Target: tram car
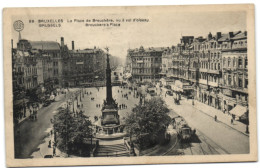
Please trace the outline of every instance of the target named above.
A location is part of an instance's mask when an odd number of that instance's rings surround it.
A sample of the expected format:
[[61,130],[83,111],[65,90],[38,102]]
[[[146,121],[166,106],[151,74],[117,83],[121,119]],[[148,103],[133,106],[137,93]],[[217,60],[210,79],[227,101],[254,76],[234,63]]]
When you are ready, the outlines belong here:
[[181,116],[176,116],[178,117],[173,118],[173,126],[176,130],[177,134],[181,141],[190,141],[192,137],[195,133],[196,132],[195,129],[193,131],[192,129],[187,123]]

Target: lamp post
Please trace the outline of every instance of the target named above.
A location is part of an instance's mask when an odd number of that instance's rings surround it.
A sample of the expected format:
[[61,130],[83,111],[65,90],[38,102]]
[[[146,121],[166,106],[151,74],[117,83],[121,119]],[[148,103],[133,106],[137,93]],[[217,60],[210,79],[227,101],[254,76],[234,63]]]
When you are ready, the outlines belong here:
[[25,93],[26,92],[22,91],[23,97],[23,110],[24,116],[22,117],[26,117],[26,109],[24,97],[25,97]]
[[249,134],[249,108],[247,104],[247,110],[246,114],[247,118],[246,129],[246,133]]
[[77,93],[76,97],[77,101],[77,108],[78,106],[78,98],[79,94]]
[[73,109],[73,113],[75,113],[74,108],[74,97],[72,95],[72,101]]

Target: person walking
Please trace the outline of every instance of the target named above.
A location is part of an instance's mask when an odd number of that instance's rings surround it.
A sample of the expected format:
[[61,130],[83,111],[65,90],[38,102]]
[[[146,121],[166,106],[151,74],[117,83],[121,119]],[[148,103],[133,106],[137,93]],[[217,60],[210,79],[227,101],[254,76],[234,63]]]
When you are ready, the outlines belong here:
[[215,117],[215,121],[217,121],[217,116],[215,115],[214,119]]
[[231,123],[233,126],[233,118],[231,118]]
[[57,155],[56,154],[56,148],[57,147],[53,146],[53,156]]
[[49,140],[48,148],[51,148],[51,140]]

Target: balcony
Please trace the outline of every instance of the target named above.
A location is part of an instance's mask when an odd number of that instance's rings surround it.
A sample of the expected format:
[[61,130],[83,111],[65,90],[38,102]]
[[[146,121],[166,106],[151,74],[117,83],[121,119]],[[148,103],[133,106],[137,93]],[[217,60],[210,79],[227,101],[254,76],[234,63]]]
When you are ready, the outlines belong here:
[[208,71],[208,69],[202,68],[200,68],[199,71],[202,72],[203,72],[207,73]]
[[207,83],[208,85],[207,80],[203,79],[199,79],[199,83],[202,84],[207,85]]
[[143,60],[137,60],[136,63],[144,63]]
[[220,74],[220,71],[218,70],[213,70],[209,69],[208,72],[208,73],[215,74]]
[[239,86],[226,85],[222,85],[223,88],[229,89],[235,91],[244,93],[248,94],[248,88],[238,87]]
[[218,87],[219,86],[217,82],[215,82],[209,81],[208,84],[209,85],[213,87]]

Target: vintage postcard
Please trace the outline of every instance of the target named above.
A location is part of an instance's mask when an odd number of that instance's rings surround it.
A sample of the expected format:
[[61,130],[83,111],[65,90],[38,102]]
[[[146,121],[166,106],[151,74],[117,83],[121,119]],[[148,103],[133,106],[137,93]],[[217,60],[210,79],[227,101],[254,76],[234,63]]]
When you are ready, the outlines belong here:
[[7,167],[28,166],[108,165],[135,164],[184,163],[257,161],[256,102],[254,4],[249,4],[237,5],[155,6],[123,7],[81,7],[59,8],[7,8],[3,10],[5,105],[5,131]]

